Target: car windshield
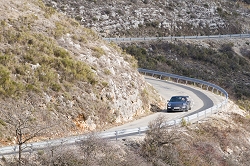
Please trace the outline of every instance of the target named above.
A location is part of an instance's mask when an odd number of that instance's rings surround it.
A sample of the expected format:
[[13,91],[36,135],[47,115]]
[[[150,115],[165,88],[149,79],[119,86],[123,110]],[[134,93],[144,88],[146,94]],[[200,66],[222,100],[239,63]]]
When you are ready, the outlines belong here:
[[182,102],[187,100],[183,97],[179,96],[174,96],[176,97],[172,97],[170,100],[170,102]]

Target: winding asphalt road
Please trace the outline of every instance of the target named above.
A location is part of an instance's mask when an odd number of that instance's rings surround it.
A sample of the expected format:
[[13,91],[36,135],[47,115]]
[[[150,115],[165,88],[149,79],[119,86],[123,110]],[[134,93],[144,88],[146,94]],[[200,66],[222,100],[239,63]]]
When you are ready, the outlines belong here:
[[[114,134],[117,131],[121,131],[139,128],[148,126],[149,122],[155,120],[158,116],[162,116],[166,118],[166,120],[173,120],[178,119],[191,114],[204,110],[222,102],[224,99],[224,97],[215,94],[209,91],[203,90],[194,86],[179,84],[158,79],[151,77],[145,77],[146,81],[154,87],[166,102],[174,95],[186,95],[190,96],[192,103],[192,109],[187,112],[177,112],[169,113],[164,110],[150,115],[126,124],[112,128],[100,133],[100,134],[113,133],[113,135],[108,138],[118,138]],[[27,144],[26,147],[25,152],[31,152],[31,151],[45,148],[50,145],[57,146],[63,145],[66,140],[68,145],[73,145],[77,142],[75,141],[87,138],[87,135],[83,135],[81,136],[75,136],[53,140],[41,142],[31,143]],[[17,146],[6,147],[0,148],[0,155],[7,155],[16,154],[19,152],[16,150]]]
[[186,95],[190,96],[192,103],[192,109],[187,112],[170,112],[170,113],[165,110],[150,115],[134,121],[125,124],[120,126],[114,127],[105,131],[109,132],[116,131],[127,129],[130,129],[148,126],[149,122],[150,122],[154,120],[159,116],[163,116],[167,120],[172,120],[176,119],[202,111],[222,102],[224,99],[224,97],[215,94],[210,91],[203,90],[200,88],[193,86],[189,85],[177,84],[176,83],[158,79],[156,79],[152,77],[145,77],[146,81],[154,87],[166,102],[172,97],[170,96],[179,95]]

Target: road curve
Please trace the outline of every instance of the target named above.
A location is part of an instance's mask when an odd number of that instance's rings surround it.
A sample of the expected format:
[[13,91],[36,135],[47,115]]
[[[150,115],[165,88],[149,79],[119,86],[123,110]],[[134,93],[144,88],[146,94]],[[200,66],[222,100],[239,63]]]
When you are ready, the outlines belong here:
[[167,103],[167,99],[168,100],[174,95],[186,95],[190,96],[192,103],[192,110],[191,110],[187,112],[172,112],[170,113],[165,110],[150,115],[134,121],[125,124],[120,126],[114,127],[105,131],[109,132],[116,131],[127,129],[130,129],[148,126],[149,122],[155,120],[158,116],[162,116],[166,118],[166,120],[172,120],[176,119],[210,108],[217,104],[222,102],[224,98],[221,96],[215,94],[210,91],[203,90],[197,87],[196,87],[189,85],[178,84],[176,83],[158,79],[151,77],[145,77],[145,80],[154,87],[157,92],[162,96],[163,100]]
[[[150,115],[126,124],[109,129],[98,134],[105,134],[109,133],[110,136],[106,138],[117,138],[115,134],[117,132],[121,133],[129,130],[130,129],[136,129],[141,128],[148,126],[149,122],[153,121],[159,116],[164,116],[168,121],[178,119],[196,112],[204,110],[220,103],[224,100],[223,96],[216,95],[209,91],[203,90],[197,87],[188,85],[178,84],[176,83],[145,76],[146,81],[154,87],[156,91],[160,94],[165,102],[173,95],[187,95],[191,97],[192,103],[192,110],[185,112],[179,112],[169,113],[164,110]],[[86,139],[88,135],[78,135],[80,136],[75,136],[47,141],[30,143],[26,145],[24,152],[33,152],[34,150],[43,149],[49,146],[60,146],[66,142],[67,145],[71,145],[75,144],[77,140]],[[18,153],[17,146],[10,146],[8,147],[4,147],[0,148],[0,155],[9,155]],[[135,135],[130,132],[128,136],[131,135]],[[125,137],[125,135],[122,135],[118,137]],[[114,133],[111,136],[110,133]]]

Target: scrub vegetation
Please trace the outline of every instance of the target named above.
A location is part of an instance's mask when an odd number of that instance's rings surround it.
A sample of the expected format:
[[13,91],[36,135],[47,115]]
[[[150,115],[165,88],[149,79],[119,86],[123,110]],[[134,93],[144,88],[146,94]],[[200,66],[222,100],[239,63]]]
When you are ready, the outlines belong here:
[[[229,94],[230,98],[239,103],[247,110],[250,111],[248,101],[250,97],[249,85],[250,79],[249,75],[250,71],[250,60],[247,53],[248,44],[242,40],[241,43],[240,50],[245,50],[243,54],[237,54],[234,50],[234,43],[232,42],[222,41],[220,44],[216,42],[210,41],[208,42],[210,46],[208,47],[203,46],[196,43],[181,41],[166,42],[162,41],[147,43],[139,43],[125,44],[121,43],[120,46],[128,53],[134,56],[138,61],[138,67],[143,68],[172,73],[211,82],[224,88]],[[245,106],[241,104],[245,103]]]

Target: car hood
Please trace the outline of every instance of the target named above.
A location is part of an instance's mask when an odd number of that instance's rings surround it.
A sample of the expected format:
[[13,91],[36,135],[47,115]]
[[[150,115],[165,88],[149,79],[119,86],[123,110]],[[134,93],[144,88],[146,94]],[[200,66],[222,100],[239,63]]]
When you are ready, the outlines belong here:
[[172,105],[170,106],[182,106],[184,102],[170,102],[168,103]]

